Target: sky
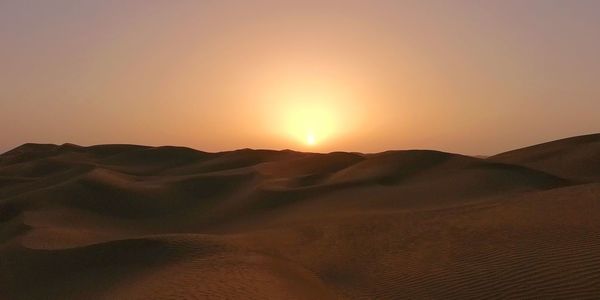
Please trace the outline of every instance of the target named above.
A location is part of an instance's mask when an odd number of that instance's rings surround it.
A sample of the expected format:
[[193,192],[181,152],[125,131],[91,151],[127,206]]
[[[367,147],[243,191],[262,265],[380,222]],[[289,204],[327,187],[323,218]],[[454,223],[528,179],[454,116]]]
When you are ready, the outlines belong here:
[[488,155],[541,142],[600,131],[600,1],[519,0],[477,1],[404,1],[244,0],[184,1],[0,0],[0,153],[27,142],[88,145],[114,143],[187,146],[209,152],[245,148],[291,149],[320,152],[341,151],[377,152],[394,149],[431,149],[475,155]]

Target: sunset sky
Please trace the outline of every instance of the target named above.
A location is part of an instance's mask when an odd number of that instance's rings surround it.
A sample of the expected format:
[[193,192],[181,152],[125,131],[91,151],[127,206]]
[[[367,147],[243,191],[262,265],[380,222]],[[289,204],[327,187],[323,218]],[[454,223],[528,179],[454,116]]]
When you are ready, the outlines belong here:
[[491,154],[547,140],[600,131],[600,1],[371,1],[252,1],[51,1],[1,0],[0,5],[0,153],[27,142],[93,144],[116,143],[187,146],[211,152],[241,148],[263,148],[326,152],[335,150],[373,152],[395,149],[423,148],[470,154]]

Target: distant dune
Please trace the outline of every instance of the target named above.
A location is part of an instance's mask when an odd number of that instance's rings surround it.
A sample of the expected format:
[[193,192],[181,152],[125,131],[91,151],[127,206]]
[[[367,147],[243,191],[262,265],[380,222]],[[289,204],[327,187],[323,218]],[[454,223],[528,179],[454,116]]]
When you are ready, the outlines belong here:
[[592,134],[583,136],[574,137],[532,146],[499,154],[490,158],[491,160],[513,164],[517,164],[544,171],[585,182],[591,182],[600,181],[600,134]]
[[208,298],[247,299],[449,299],[522,298],[591,299],[600,296],[600,133],[545,143],[484,158],[427,150],[391,151],[373,154],[335,152],[328,154],[246,149],[211,154],[183,147],[152,147],[132,145],[104,145],[85,147],[74,145],[27,144],[0,155],[0,299],[199,299]]

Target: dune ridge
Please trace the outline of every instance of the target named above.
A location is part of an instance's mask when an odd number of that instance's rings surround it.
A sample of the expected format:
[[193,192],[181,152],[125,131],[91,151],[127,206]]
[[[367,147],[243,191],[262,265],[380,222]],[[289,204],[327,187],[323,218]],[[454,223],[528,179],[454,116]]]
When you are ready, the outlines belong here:
[[0,299],[171,299],[226,298],[250,299],[467,298],[527,298],[592,299],[600,293],[600,182],[600,133],[546,143],[483,158],[429,150],[408,150],[366,154],[341,152],[323,153],[245,149],[214,153],[173,146],[102,145],[86,147],[76,145],[26,144],[0,155]]

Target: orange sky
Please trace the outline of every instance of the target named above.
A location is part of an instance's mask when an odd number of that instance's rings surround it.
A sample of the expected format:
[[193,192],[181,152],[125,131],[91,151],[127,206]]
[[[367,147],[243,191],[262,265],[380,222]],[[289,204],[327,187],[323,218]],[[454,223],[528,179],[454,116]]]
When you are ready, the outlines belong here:
[[209,151],[249,148],[293,149],[324,152],[337,150],[372,152],[394,149],[426,148],[470,154],[491,154],[541,141],[600,131],[600,31],[600,1],[207,1],[0,1],[0,152],[26,142],[94,144],[107,143],[130,143],[156,145],[182,145]]

